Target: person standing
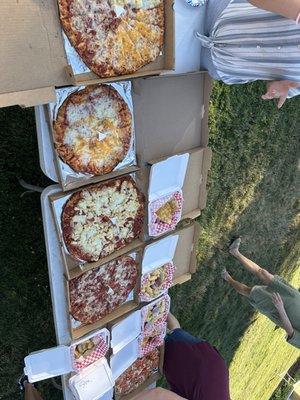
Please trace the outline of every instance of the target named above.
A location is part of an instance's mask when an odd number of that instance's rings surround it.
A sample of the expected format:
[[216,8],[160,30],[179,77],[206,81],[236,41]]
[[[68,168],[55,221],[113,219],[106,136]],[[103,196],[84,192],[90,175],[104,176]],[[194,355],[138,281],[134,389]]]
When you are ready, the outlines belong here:
[[144,391],[134,399],[137,400],[230,400],[229,387],[229,375],[228,368],[225,361],[216,349],[207,341],[193,336],[181,328],[179,322],[173,314],[169,313],[168,318],[168,326],[169,332],[166,337],[165,342],[165,347],[163,371],[169,386],[170,390],[164,389],[159,387],[154,389]]
[[265,100],[278,98],[278,108],[282,106],[287,99],[300,94],[300,25],[296,23],[300,18],[300,0],[293,0],[286,2],[279,0],[210,0],[207,5],[204,35],[197,33],[196,35],[202,43],[201,59],[203,68],[207,70],[214,79],[220,80],[228,84],[243,84],[259,80],[268,82],[266,93],[261,97]]
[[264,285],[257,285],[252,288],[244,284],[237,281],[230,275],[226,269],[223,270],[222,275],[223,279],[229,283],[237,292],[247,298],[251,305],[261,313],[268,317],[274,323],[286,331],[286,339],[288,343],[300,349],[300,294],[298,290],[292,286],[282,278],[276,275],[273,275],[243,255],[239,250],[241,242],[241,238],[236,238],[229,247],[229,251],[247,270],[258,278]]

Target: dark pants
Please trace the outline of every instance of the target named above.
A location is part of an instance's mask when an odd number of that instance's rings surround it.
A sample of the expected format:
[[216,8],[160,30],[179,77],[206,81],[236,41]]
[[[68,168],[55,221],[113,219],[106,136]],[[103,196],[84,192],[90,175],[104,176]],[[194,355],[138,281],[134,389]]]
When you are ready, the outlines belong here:
[[184,342],[194,344],[205,342],[205,340],[198,338],[195,337],[190,334],[184,330],[180,328],[179,328],[172,330],[172,333],[168,334],[166,337],[165,342],[168,343]]

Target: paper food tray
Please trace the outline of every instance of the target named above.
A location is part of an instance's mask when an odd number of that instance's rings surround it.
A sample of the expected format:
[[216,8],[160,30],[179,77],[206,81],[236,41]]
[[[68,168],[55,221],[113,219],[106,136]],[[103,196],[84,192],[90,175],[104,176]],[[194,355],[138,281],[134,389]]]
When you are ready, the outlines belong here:
[[112,374],[115,380],[128,368],[135,362],[139,355],[139,339],[137,338],[130,342],[117,353],[111,356],[110,363],[112,371]]
[[[149,236],[158,236],[169,231],[174,229],[181,218],[183,205],[182,187],[183,187],[190,154],[186,153],[185,154],[173,156],[166,159],[151,166],[149,180],[148,198],[149,200],[148,209]],[[178,209],[173,215],[172,221],[170,224],[162,221],[157,217],[156,212],[157,210],[171,199],[176,199]]]
[[32,353],[25,357],[24,361],[25,365],[24,372],[30,382],[32,383],[69,373],[74,371],[74,360],[72,353],[74,346],[87,340],[97,335],[100,335],[109,347],[109,333],[106,328],[102,330],[90,335],[90,336],[68,346],[60,346],[35,352]]
[[131,314],[115,324],[111,328],[111,346],[113,354],[116,354],[141,334],[141,311],[137,310]]

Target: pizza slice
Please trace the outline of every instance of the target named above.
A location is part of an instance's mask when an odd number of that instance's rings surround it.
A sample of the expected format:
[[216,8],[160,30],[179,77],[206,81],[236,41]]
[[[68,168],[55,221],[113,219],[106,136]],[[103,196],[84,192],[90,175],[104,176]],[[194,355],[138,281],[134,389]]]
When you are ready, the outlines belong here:
[[155,213],[158,218],[163,222],[171,225],[175,212],[179,210],[179,206],[176,200],[175,199],[171,199],[158,209]]

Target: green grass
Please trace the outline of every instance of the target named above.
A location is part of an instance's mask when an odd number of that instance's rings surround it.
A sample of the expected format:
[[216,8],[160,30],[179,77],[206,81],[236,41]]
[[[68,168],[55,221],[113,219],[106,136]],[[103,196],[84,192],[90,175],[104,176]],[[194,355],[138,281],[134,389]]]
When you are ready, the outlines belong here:
[[210,125],[211,131],[210,144],[214,152],[209,188],[207,207],[199,220],[203,230],[199,244],[199,265],[197,273],[190,284],[173,289],[173,309],[186,329],[209,340],[218,347],[230,366],[232,400],[268,400],[280,381],[278,374],[289,368],[299,355],[299,351],[284,343],[282,330],[278,330],[264,317],[257,315],[245,299],[239,296],[220,279],[220,271],[224,266],[239,280],[251,285],[257,282],[239,266],[225,250],[231,237],[236,234],[243,235],[242,251],[271,272],[280,274],[300,287],[299,242],[299,221],[297,215],[299,205],[297,201],[300,186],[297,171],[299,155],[299,135],[300,117],[298,111],[299,99],[291,100],[282,111],[277,111],[273,103],[262,103],[257,93],[262,92],[262,85],[256,84],[240,87],[228,87],[216,83],[211,101]]
[[[264,318],[256,315],[253,309],[220,280],[219,272],[225,266],[239,279],[253,285],[254,280],[239,267],[226,252],[227,243],[233,234],[238,233],[244,237],[243,252],[271,271],[281,274],[299,286],[299,232],[297,226],[299,183],[297,179],[297,165],[299,157],[300,99],[293,99],[278,113],[273,103],[262,103],[257,93],[262,91],[261,85],[256,84],[240,87],[228,87],[216,83],[211,100],[210,125],[211,131],[210,144],[214,152],[212,169],[210,175],[207,207],[200,218],[202,233],[199,245],[199,268],[192,281],[172,290],[173,308],[185,328],[197,335],[205,337],[218,347],[230,365],[232,400],[268,400],[279,383],[278,373],[289,368],[296,358],[297,352],[282,341],[282,331],[277,330]],[[19,395],[16,383],[17,378],[22,372],[24,356],[30,352],[55,345],[55,335],[53,325],[39,195],[30,193],[20,197],[24,191],[16,181],[19,176],[33,184],[46,186],[50,184],[39,168],[33,111],[17,108],[0,109],[1,149],[0,180],[1,190],[0,207],[2,228],[0,232],[1,271],[0,289],[2,297],[0,304],[0,400],[17,400]],[[57,400],[63,397],[48,381],[38,385],[46,400]]]
[[[287,396],[289,395],[293,388],[294,382],[296,382],[300,380],[300,358],[299,358],[296,363],[293,367],[291,371],[289,371],[289,376],[286,376],[285,378],[277,389],[276,389],[271,398],[271,400],[286,400]],[[289,378],[292,377],[292,379]]]

